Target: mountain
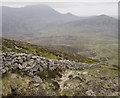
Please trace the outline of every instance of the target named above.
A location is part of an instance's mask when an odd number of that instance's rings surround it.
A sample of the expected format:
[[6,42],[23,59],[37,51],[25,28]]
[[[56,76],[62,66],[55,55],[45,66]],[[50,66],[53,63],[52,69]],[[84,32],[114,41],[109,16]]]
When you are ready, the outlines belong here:
[[23,40],[34,44],[45,45],[72,45],[77,43],[75,42],[92,43],[94,42],[101,43],[100,40],[103,43],[111,43],[110,39],[115,38],[116,40],[118,33],[118,23],[117,25],[118,20],[112,17],[105,15],[94,16],[88,17],[79,17],[74,15],[70,13],[64,14],[62,14],[58,12],[52,8],[46,5],[34,5],[30,6],[27,6],[19,8],[14,8],[2,6],[2,17],[3,15],[2,22],[2,27],[3,37],[18,40]]
[[81,25],[87,25],[85,24],[90,25],[97,25],[95,24],[104,25],[112,25],[113,23],[113,26],[116,22],[116,19],[112,17],[105,15],[101,15],[97,16],[94,16],[84,20],[71,22],[69,22],[73,24],[73,23],[78,26]]
[[32,5],[34,6],[29,6],[18,8],[5,7],[4,5],[2,8],[2,13],[3,19],[2,17],[3,23],[2,21],[3,27],[3,33],[6,32],[4,33],[11,32],[39,32],[40,30],[41,29],[48,26],[52,26],[54,25],[63,23],[76,20],[80,18],[71,14],[62,14],[56,11],[52,8],[46,5]]
[[117,19],[105,15],[83,18],[75,16],[70,13],[62,14],[56,11],[50,7],[45,5],[34,6],[30,6],[19,8],[15,8],[3,7],[2,16],[3,14],[2,22],[3,32],[2,34],[5,38],[0,39],[2,43],[2,57],[3,61],[1,65],[3,66],[0,70],[2,74],[2,81],[3,87],[1,92],[3,97],[6,96],[59,96],[105,96],[109,95],[116,96],[118,95],[118,49],[117,29],[118,31],[117,23]]
[[75,21],[66,23],[60,27],[64,28],[68,28],[65,30],[69,30],[65,32],[74,32],[72,31],[79,33],[86,33],[90,34],[92,33],[94,34],[99,33],[109,36],[109,34],[116,35],[118,32],[118,20],[112,17],[105,15],[101,15],[97,16],[89,17],[90,18]]

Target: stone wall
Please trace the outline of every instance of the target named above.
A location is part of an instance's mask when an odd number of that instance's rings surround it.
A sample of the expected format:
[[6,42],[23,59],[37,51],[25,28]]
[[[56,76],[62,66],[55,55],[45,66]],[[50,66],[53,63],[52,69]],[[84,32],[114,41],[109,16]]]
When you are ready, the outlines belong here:
[[101,64],[101,62],[99,63],[88,65],[90,64],[84,63],[71,61],[67,60],[63,60],[49,59],[41,56],[37,56],[30,54],[21,53],[17,54],[12,52],[10,53],[4,53],[2,54],[2,58],[3,62],[2,63],[2,67],[0,68],[0,72],[5,73],[9,71],[11,71],[17,69],[21,70],[22,71],[30,73],[28,74],[32,76],[36,73],[39,72],[41,72],[47,70],[51,70],[62,69],[60,70],[67,69],[77,69],[88,68]]

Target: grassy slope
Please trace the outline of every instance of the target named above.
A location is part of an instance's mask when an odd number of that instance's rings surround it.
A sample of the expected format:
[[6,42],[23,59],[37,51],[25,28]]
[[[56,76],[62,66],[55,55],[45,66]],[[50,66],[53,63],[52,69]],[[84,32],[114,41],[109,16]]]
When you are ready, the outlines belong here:
[[[103,89],[104,91],[103,87],[107,88],[106,89],[106,91],[111,91],[112,88],[116,89],[116,86],[109,84],[109,80],[111,80],[117,84],[118,70],[116,67],[111,66],[111,64],[107,63],[103,64],[105,65],[100,65],[95,67],[91,69],[77,70],[72,70],[72,75],[76,75],[78,73],[88,72],[84,75],[80,75],[85,78],[87,79],[81,83],[80,80],[72,79],[67,80],[63,82],[63,85],[70,85],[69,89],[63,88],[63,92],[62,93],[60,88],[57,90],[55,89],[56,87],[53,82],[53,80],[61,82],[61,74],[63,78],[64,77],[67,71],[67,74],[71,72],[71,70],[61,71],[51,72],[48,71],[48,72],[39,73],[38,76],[39,76],[43,79],[43,83],[42,83],[37,87],[35,87],[32,78],[29,77],[25,74],[17,71],[17,72],[10,73],[4,74],[2,78],[3,80],[3,95],[8,95],[13,93],[17,93],[19,95],[29,95],[27,96],[34,95],[41,95],[45,96],[46,95],[51,96],[59,95],[64,96],[62,95],[69,96],[85,95],[86,90],[91,89],[95,92],[96,95],[100,96],[103,94],[99,94],[95,88],[93,87],[97,87],[100,89],[98,90]],[[20,52],[32,53],[36,55],[42,55],[49,58],[61,59],[65,58],[69,56],[67,53],[63,55],[64,54],[62,52],[51,49],[38,46],[29,44],[27,43],[9,40],[7,39],[2,39],[3,44],[2,46],[3,52]],[[99,57],[101,52],[101,56],[103,56],[103,57],[110,53],[110,57],[112,52],[113,56],[114,55],[112,51],[102,51],[104,52],[102,54],[101,48],[106,50],[108,46],[104,47],[98,46],[94,47],[92,46],[88,48],[91,49],[100,49],[97,51],[99,55],[96,55]],[[104,76],[107,80],[105,80],[99,79]],[[74,55],[73,57],[70,55],[69,59],[72,60],[73,60]],[[87,81],[89,81],[90,86],[86,85]],[[116,93],[110,93],[110,95],[116,95]],[[96,72],[98,69],[100,72],[101,73]],[[86,61],[83,57],[83,61],[86,62]],[[15,91],[15,92],[12,91],[12,87]],[[106,87],[105,87],[106,85],[111,85]],[[112,59],[111,62],[113,62]],[[61,53],[62,55],[60,55]],[[48,78],[49,76],[49,80]],[[59,54],[56,54],[57,53]],[[105,55],[102,55],[103,54]],[[77,57],[76,58],[77,60]]]
[[[90,34],[78,32],[77,33],[70,31],[72,32],[57,33],[56,31],[53,35],[51,31],[49,36],[49,34],[44,35],[41,37],[38,36],[37,38],[30,39],[28,42],[39,45],[43,43],[43,44],[47,45],[47,44],[52,46],[58,50],[67,51],[73,54],[77,54],[76,52],[81,55],[84,56],[95,59],[99,59],[104,60],[106,59],[109,64],[114,65],[118,65],[118,42],[117,33],[115,32],[109,33],[111,34],[106,34],[102,35],[103,33],[102,32],[94,33],[95,32],[91,33],[90,31]],[[112,33],[115,36],[111,36]],[[92,54],[94,53],[95,55]]]
[[85,45],[84,46],[85,49],[89,49],[89,50],[94,52],[95,53],[94,57],[93,55],[89,55],[91,54],[83,51],[81,52],[77,52],[83,55],[87,55],[86,56],[88,55],[89,58],[89,56],[94,59],[99,59],[104,61],[104,60],[110,65],[118,65],[118,44],[104,44],[106,45],[102,44],[98,44],[94,45],[87,44]]
[[[118,73],[117,69],[112,67],[103,65],[99,65],[91,69],[77,70],[67,70],[62,72],[56,71],[58,72],[44,72],[38,75],[39,76],[41,77],[43,81],[39,86],[35,87],[34,84],[33,79],[29,77],[23,73],[16,71],[18,72],[15,72],[4,74],[3,78],[3,94],[4,96],[17,94],[18,96],[20,95],[29,96],[33,95],[44,96],[86,96],[85,92],[90,89],[92,89],[98,97],[99,96],[107,96],[107,95],[99,93],[99,89],[101,91],[107,92],[110,91],[109,96],[115,96],[118,94],[114,92],[112,94],[111,92],[112,90],[110,89],[115,89],[115,91],[117,90],[118,80]],[[70,72],[70,75],[75,75],[79,73],[82,77],[84,81],[82,82],[78,79],[67,79],[69,78],[65,76],[69,74]],[[61,88],[57,88],[53,81],[58,81],[58,82],[63,84],[63,87]],[[114,85],[109,82],[110,81],[111,81],[115,83]],[[85,72],[87,72],[87,74],[81,74]],[[105,80],[100,78],[105,77]],[[101,72],[96,72],[96,70],[98,70]],[[68,88],[64,87],[66,86],[70,87]],[[60,78],[62,77],[60,76],[64,77],[65,78]],[[63,91],[60,90],[63,88]],[[14,91],[11,90],[14,89]],[[61,76],[60,75],[58,74],[61,74]],[[66,79],[65,81],[63,80]],[[89,84],[88,82],[89,80]],[[97,87],[97,91],[96,89]]]
[[79,62],[77,61],[88,63],[94,63],[99,62],[98,60],[94,59],[95,60],[86,57],[84,56],[79,55],[74,53],[67,52],[67,53],[63,51],[56,50],[52,48],[43,47],[41,46],[34,45],[27,43],[18,41],[5,39],[3,37],[2,42],[2,51],[5,52],[9,52],[24,53],[31,53],[35,55],[43,55],[41,56],[53,59],[68,59],[72,61],[76,61]]

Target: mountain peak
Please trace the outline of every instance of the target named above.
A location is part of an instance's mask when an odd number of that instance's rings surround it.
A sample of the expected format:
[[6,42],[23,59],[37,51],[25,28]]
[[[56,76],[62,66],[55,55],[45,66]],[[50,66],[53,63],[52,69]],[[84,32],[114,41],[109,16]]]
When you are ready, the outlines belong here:
[[29,5],[25,7],[38,7],[36,8],[40,7],[44,7],[51,8],[51,7],[45,4],[41,4],[37,5]]
[[112,18],[110,16],[103,14],[96,17],[108,18]]
[[108,17],[107,15],[103,14],[102,14],[98,16],[105,17],[107,16]]
[[66,14],[71,15],[73,14],[69,12]]

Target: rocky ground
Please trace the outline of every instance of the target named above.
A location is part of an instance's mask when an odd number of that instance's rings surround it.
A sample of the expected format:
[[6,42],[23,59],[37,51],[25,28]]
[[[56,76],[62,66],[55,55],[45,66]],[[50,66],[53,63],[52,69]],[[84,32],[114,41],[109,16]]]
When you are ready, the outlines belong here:
[[56,96],[117,96],[119,91],[118,86],[120,88],[118,85],[118,70],[119,68],[117,64],[116,64],[112,61],[115,64],[110,64],[110,60],[108,61],[101,60],[89,58],[75,53],[66,51],[66,52],[49,48],[38,46],[23,42],[5,39],[3,37],[2,42],[2,56],[0,56],[0,60],[3,60],[1,65],[0,63],[0,74],[1,72],[2,76],[0,79],[0,86],[2,85],[2,91],[0,87],[0,93],[2,92],[3,97],[4,96]]
[[40,56],[37,56],[30,54],[21,53],[17,54],[13,52],[9,53],[8,54],[7,52],[2,54],[3,56],[2,58],[3,60],[2,73],[7,73],[5,72],[17,69],[20,69],[22,71],[27,72],[31,75],[30,76],[36,75],[34,74],[37,74],[37,72],[40,72],[48,70],[56,70],[61,69],[59,70],[70,69],[74,69],[78,70],[76,69],[90,68],[94,66],[96,66],[102,64],[102,62],[97,63],[93,64],[90,64],[78,62],[66,60],[62,60],[50,59]]
[[66,60],[62,60],[50,59],[40,56],[36,56],[32,54],[29,54],[23,53],[6,52],[2,54],[3,63],[1,69],[0,67],[0,72],[2,72],[3,73],[2,78],[3,87],[2,88],[2,95],[5,96],[13,95],[16,96],[23,96],[21,95],[27,96],[31,96],[35,95],[42,96],[117,96],[118,94],[118,68],[113,66],[110,66],[105,63],[102,62],[91,64]]

